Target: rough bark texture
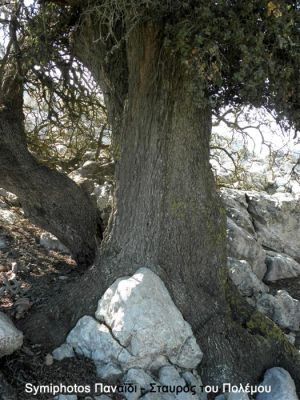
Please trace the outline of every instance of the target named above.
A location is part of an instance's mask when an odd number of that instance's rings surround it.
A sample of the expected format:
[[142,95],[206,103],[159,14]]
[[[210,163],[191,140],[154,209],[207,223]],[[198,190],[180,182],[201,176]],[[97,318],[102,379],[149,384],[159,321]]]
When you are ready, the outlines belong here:
[[100,222],[96,208],[86,193],[65,175],[39,164],[27,149],[23,122],[22,101],[22,84],[13,77],[7,78],[6,84],[1,93],[0,106],[0,186],[16,194],[19,198],[26,214],[33,222],[58,237],[70,250],[77,262],[81,265],[90,265],[94,260],[98,241],[101,240],[101,231]]
[[[211,112],[206,104],[199,106],[194,97],[193,81],[179,61],[163,49],[163,40],[160,29],[156,25],[146,24],[135,27],[127,41],[128,79],[128,101],[124,110],[123,121],[116,162],[117,177],[116,206],[113,219],[101,248],[101,253],[95,265],[86,273],[81,282],[68,287],[68,298],[55,299],[43,309],[37,310],[31,319],[23,321],[22,328],[33,341],[42,342],[50,347],[61,343],[68,331],[83,314],[94,314],[98,300],[107,288],[116,278],[133,273],[139,266],[148,266],[160,276],[167,286],[174,301],[192,327],[204,354],[200,372],[205,384],[240,383],[256,383],[266,369],[275,365],[280,365],[288,369],[299,386],[300,368],[299,356],[277,327],[242,301],[228,281],[225,269],[226,258],[225,215],[215,188],[209,162],[209,141],[211,129]],[[83,33],[87,42],[94,39],[88,35],[91,31]]]

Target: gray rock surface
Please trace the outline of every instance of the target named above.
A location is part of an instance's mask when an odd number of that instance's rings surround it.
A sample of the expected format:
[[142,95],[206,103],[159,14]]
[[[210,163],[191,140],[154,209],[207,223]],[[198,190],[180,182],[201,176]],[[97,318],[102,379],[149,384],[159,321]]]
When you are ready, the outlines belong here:
[[99,396],[94,397],[95,400],[111,400],[111,397],[108,396],[104,394]]
[[195,369],[193,372],[187,371],[181,374],[182,377],[185,381],[189,387],[194,387],[196,392],[197,396],[196,398],[199,400],[207,400],[207,395],[204,390],[203,392],[201,389],[201,388],[203,385],[202,381],[200,377],[197,373]]
[[224,394],[219,395],[214,399],[217,400],[249,400],[249,396],[245,393],[226,393]]
[[9,317],[4,314],[5,313],[0,312],[0,357],[11,354],[22,346],[23,342],[23,336],[22,332],[17,329],[12,322]]
[[260,243],[249,233],[244,229],[240,227],[231,219],[227,217],[227,225],[228,239],[227,243],[228,247],[228,255],[233,258],[242,260],[246,260],[250,265],[253,271],[259,279],[262,279],[265,274],[267,269],[265,263],[265,252]]
[[132,368],[127,371],[123,378],[123,382],[127,382],[132,383],[138,385],[146,391],[149,391],[151,388],[151,383],[155,383],[156,381],[154,378],[143,370],[142,369]]
[[[172,391],[172,388],[183,388],[188,386],[186,382],[180,375],[177,369],[173,366],[166,366],[162,368],[161,368],[159,372],[159,381],[163,386],[171,389]],[[195,398],[191,391],[187,391],[189,392],[185,392],[179,393],[174,395],[175,399],[182,400],[192,400]]]
[[241,190],[237,190],[228,188],[221,188],[220,193],[222,199],[224,204],[227,217],[234,221],[237,225],[248,232],[252,236],[256,237],[256,232],[255,232],[251,216],[247,211],[248,205],[246,199],[246,192]]
[[298,263],[292,258],[284,254],[268,251],[266,258],[267,271],[264,277],[264,282],[273,282],[282,279],[292,278],[296,277],[300,275],[300,264]]
[[121,345],[127,348],[131,355],[141,360],[141,366],[146,367],[160,356],[165,356],[173,363],[181,367],[189,369],[195,368],[200,362],[202,358],[202,353],[193,335],[190,325],[183,319],[182,315],[173,302],[164,284],[158,276],[146,268],[140,268],[132,277],[119,279],[107,290],[98,304],[98,308],[96,312],[96,318],[110,327],[112,334]]
[[292,298],[287,292],[283,290],[279,290],[275,296],[268,294],[263,294],[258,297],[257,304],[257,309],[261,312],[266,315],[283,328],[287,328],[293,331],[298,331],[300,322],[300,302],[297,300]]
[[217,400],[249,400],[249,396],[245,393],[226,393],[224,394],[219,395],[214,399]]
[[73,347],[69,344],[65,343],[63,344],[52,352],[53,357],[54,359],[59,361],[65,358],[69,358],[74,357],[75,353],[74,354]]
[[262,381],[261,385],[266,386],[271,386],[271,393],[260,393],[256,395],[256,400],[298,400],[298,399],[294,382],[288,372],[282,368],[278,367],[274,367],[266,371],[263,382]]
[[258,236],[264,245],[270,249],[279,253],[284,253],[290,256],[300,263],[300,249],[299,245],[300,239],[300,205],[299,196],[294,195],[287,193],[277,193],[270,195],[264,193],[252,192],[249,195],[249,205],[248,209],[252,216],[256,230]]
[[175,396],[171,395],[172,394],[160,393],[147,393],[147,394],[141,397],[140,399],[147,400],[175,400]]
[[229,276],[234,283],[237,287],[242,295],[247,297],[256,296],[261,293],[266,293],[270,290],[265,284],[258,279],[257,275],[253,273],[249,263],[244,260],[238,260],[228,257],[228,266]]

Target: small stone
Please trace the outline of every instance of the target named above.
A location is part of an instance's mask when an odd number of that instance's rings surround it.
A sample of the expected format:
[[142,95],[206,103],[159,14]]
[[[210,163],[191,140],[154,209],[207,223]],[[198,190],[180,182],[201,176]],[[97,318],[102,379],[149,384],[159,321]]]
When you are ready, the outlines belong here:
[[66,343],[64,343],[59,347],[55,349],[52,353],[53,358],[56,360],[60,361],[64,359],[65,358],[70,358],[75,356],[75,354],[72,346]]
[[7,246],[6,242],[4,241],[6,240],[0,239],[0,250],[5,249]]
[[295,344],[296,338],[296,334],[294,332],[290,332],[290,333],[285,335],[289,342],[293,345]]
[[59,239],[50,233],[49,232],[45,232],[41,234],[40,239],[40,245],[41,245],[47,249],[49,250],[60,251],[64,253],[69,253],[69,251],[66,246],[63,245],[59,240]]
[[18,269],[18,265],[17,262],[12,262],[11,267],[11,271],[16,274],[17,274],[19,267]]
[[50,366],[53,365],[54,362],[53,357],[51,354],[47,354],[45,358],[45,364],[46,366]]
[[32,303],[30,301],[27,297],[24,297],[20,298],[15,302],[16,312],[15,318],[18,319],[22,318],[27,311],[32,307]]

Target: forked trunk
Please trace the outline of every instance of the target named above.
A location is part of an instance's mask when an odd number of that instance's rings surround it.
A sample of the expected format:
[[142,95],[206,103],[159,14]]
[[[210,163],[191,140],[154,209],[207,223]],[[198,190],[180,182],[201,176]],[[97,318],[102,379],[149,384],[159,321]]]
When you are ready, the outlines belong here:
[[[226,238],[225,215],[215,188],[209,161],[209,142],[211,130],[211,112],[206,102],[197,100],[192,78],[184,65],[164,48],[160,30],[155,25],[145,24],[137,27],[132,31],[127,41],[128,79],[128,100],[124,108],[123,122],[119,132],[114,132],[115,152],[117,175],[116,203],[113,218],[102,245],[100,254],[95,266],[85,274],[82,281],[68,286],[68,298],[57,299],[22,325],[27,334],[35,341],[55,346],[63,341],[68,331],[83,314],[94,314],[98,300],[107,288],[117,278],[131,274],[139,267],[147,266],[160,276],[169,290],[173,300],[191,326],[205,357],[201,364],[201,374],[205,384],[240,383],[256,383],[266,368],[279,364],[288,369],[299,383],[299,358],[274,324],[257,315],[248,304],[244,304],[227,280],[226,269]],[[49,323],[52,328],[49,336]]]

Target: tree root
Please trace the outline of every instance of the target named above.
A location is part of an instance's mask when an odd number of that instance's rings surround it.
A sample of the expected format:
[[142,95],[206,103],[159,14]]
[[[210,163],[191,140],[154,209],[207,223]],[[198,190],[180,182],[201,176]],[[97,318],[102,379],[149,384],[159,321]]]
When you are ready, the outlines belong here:
[[[192,327],[199,344],[204,354],[199,370],[203,383],[222,386],[223,383],[240,384],[256,384],[262,380],[265,370],[275,366],[281,366],[289,372],[294,380],[298,391],[300,391],[300,359],[297,349],[289,343],[284,334],[276,324],[257,311],[242,298],[233,285],[227,282],[227,299],[229,307],[228,313],[223,315],[217,315],[204,323],[202,327]],[[35,343],[39,343],[49,350],[53,349],[63,343],[68,333],[75,325],[78,319],[84,315],[94,315],[98,301],[106,289],[115,279],[121,275],[119,270],[115,275],[109,273],[101,275],[98,268],[92,268],[86,272],[81,281],[68,285],[68,293],[62,293],[59,298],[55,298],[47,305],[35,310],[25,319],[18,322],[18,327],[24,331],[26,337]]]

